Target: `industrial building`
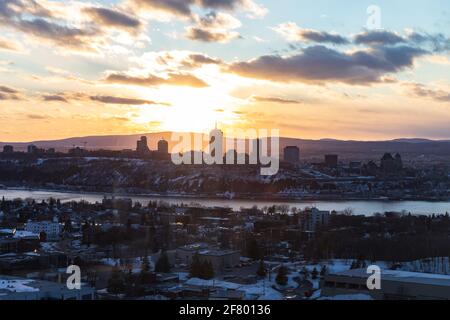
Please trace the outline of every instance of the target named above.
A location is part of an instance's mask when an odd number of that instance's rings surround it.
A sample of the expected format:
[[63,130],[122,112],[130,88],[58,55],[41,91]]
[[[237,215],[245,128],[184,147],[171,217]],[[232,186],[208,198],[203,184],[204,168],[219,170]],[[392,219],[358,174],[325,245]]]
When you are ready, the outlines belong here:
[[381,289],[377,290],[369,290],[367,286],[367,280],[371,274],[368,274],[366,269],[353,269],[347,271],[326,275],[322,281],[321,285],[322,291],[322,297],[344,296],[353,295],[364,294],[376,300],[450,300],[450,275],[444,275],[388,270],[381,270]]

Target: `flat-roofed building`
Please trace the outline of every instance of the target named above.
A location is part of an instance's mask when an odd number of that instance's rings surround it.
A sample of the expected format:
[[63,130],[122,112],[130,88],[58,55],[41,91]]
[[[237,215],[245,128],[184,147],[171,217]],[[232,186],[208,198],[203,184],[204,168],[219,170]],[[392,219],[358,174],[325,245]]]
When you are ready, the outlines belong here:
[[37,146],[30,144],[32,145],[28,145],[27,148],[27,152],[30,154],[36,153],[38,150]]
[[338,155],[332,154],[327,154],[329,155],[325,155],[325,166],[329,168],[337,168],[338,166]]
[[148,146],[148,141],[146,136],[142,136],[137,142],[136,145],[136,149],[137,153],[142,154],[146,154],[150,152],[150,150]]
[[367,280],[371,274],[368,274],[366,269],[353,269],[347,271],[326,275],[321,283],[321,293],[323,297],[329,297],[346,295],[365,294],[377,300],[450,300],[450,275],[419,273],[402,271],[384,270],[381,271],[381,290],[369,290],[367,286]]
[[3,148],[3,153],[9,154],[14,152],[14,147],[11,145],[4,145]]
[[168,142],[164,139],[162,139],[158,141],[157,150],[158,148],[158,153],[163,154],[165,155],[169,153],[169,146]]
[[299,214],[299,224],[303,231],[310,231],[314,232],[323,227],[327,226],[329,222],[330,211],[323,211],[316,208],[310,208],[305,210]]
[[69,290],[64,282],[64,284],[54,282],[8,276],[0,275],[0,300],[93,300],[95,296],[94,295],[95,290],[87,285],[82,284],[80,289]]
[[184,246],[177,248],[176,252],[176,256],[179,261],[184,264],[189,265],[192,263],[193,257],[197,254],[201,262],[206,260],[212,263],[215,273],[222,273],[225,269],[234,267],[238,265],[240,261],[240,252],[233,250],[223,250],[214,248],[210,248],[207,244],[200,243],[198,244],[193,244]]
[[34,221],[30,221],[25,224],[24,230],[25,228],[25,231],[33,233],[38,235],[42,233],[45,233],[47,240],[51,241],[55,241],[59,240],[61,232],[62,232],[62,225],[57,222],[53,221],[40,221],[36,222]]

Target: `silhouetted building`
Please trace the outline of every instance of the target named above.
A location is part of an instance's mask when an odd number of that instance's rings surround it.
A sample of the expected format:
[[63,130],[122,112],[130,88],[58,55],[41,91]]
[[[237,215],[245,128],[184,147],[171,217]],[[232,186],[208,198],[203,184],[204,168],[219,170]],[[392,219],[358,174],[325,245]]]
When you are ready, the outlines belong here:
[[402,170],[403,166],[402,158],[401,158],[400,154],[397,153],[394,158],[390,153],[385,153],[382,158],[381,160],[381,164],[380,166],[382,171],[387,174],[392,174],[399,173],[400,170]]
[[14,151],[14,150],[13,146],[9,145],[5,145],[4,147],[3,145],[3,153],[13,153]]
[[158,146],[157,148],[159,153],[164,155],[169,153],[169,147],[168,142],[164,139],[160,139],[162,140],[158,141]]
[[352,173],[360,174],[361,173],[362,165],[362,164],[363,163],[354,161],[349,163],[349,171]]
[[261,140],[259,139],[255,139],[253,140],[249,140],[250,147],[249,156],[249,163],[251,164],[255,164],[260,165],[261,163]]
[[377,175],[378,171],[379,171],[379,167],[377,165],[374,161],[369,161],[368,163],[363,166],[364,172],[365,174],[369,175],[373,175],[373,176]]
[[27,152],[31,154],[33,153],[37,153],[38,149],[37,146],[33,145],[28,145],[27,148]]
[[395,156],[395,160],[396,166],[398,170],[402,170],[403,168],[403,162],[400,154],[398,152]]
[[[210,151],[210,155],[215,158],[217,153],[218,158],[222,159],[223,157],[223,132],[217,128],[217,123],[215,129],[210,132],[210,148],[214,148]],[[216,139],[218,140],[216,143]]]
[[69,149],[69,155],[74,156],[82,156],[85,152],[86,150],[79,147],[75,147],[71,149]]
[[394,167],[394,159],[390,153],[385,153],[381,159],[381,169],[385,171],[389,171],[393,169]]
[[284,161],[292,163],[298,163],[300,160],[300,150],[298,147],[294,146],[287,146],[284,150]]
[[329,155],[325,155],[325,165],[330,168],[337,168],[338,164],[338,155],[334,155],[330,154]]
[[137,144],[136,151],[141,154],[144,154],[149,153],[150,150],[148,146],[147,138],[146,136],[142,136],[137,142]]

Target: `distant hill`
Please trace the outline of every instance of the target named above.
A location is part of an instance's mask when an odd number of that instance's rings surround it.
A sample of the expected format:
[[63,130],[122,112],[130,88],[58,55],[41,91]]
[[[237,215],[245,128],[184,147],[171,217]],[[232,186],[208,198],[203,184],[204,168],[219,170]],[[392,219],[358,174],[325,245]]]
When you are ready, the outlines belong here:
[[[405,158],[416,158],[431,157],[441,159],[450,159],[450,141],[439,141],[416,138],[410,138],[398,139],[387,141],[345,141],[330,139],[314,140],[310,140],[291,138],[280,138],[280,148],[282,149],[287,146],[297,146],[301,149],[301,158],[321,158],[324,154],[333,153],[339,154],[342,159],[376,159],[386,152],[394,153],[399,152]],[[146,136],[149,142],[150,149],[156,149],[158,140],[163,138],[169,142],[169,148],[175,145],[177,141],[171,141],[171,132],[162,132],[156,133],[125,135],[94,136],[82,137],[76,137],[58,140],[40,141],[35,141],[27,143],[8,143],[0,142],[0,147],[6,144],[13,145],[15,149],[21,151],[26,150],[27,145],[34,144],[41,148],[55,148],[59,151],[66,151],[74,146],[78,146],[83,147],[85,142],[88,149],[106,149],[111,150],[136,149],[136,141],[142,136]]]
[[423,139],[401,139],[386,141],[345,141],[328,139],[324,140],[307,140],[287,138],[282,138],[280,144],[282,148],[287,145],[297,145],[301,150],[301,154],[305,157],[320,157],[328,153],[333,153],[337,154],[342,158],[358,160],[375,159],[379,159],[385,152],[394,153],[400,153],[404,159],[426,158],[438,159],[436,160],[450,159],[450,141],[438,141]]
[[434,141],[429,139],[413,138],[402,138],[400,139],[395,139],[391,141],[396,142],[400,142],[417,143],[423,143],[432,142]]
[[170,142],[171,132],[163,132],[161,133],[138,134],[128,135],[117,135],[97,136],[75,137],[58,140],[49,140],[35,141],[24,143],[6,143],[0,142],[0,147],[6,144],[13,145],[16,150],[26,150],[28,145],[33,144],[40,148],[54,148],[60,151],[65,151],[75,146],[84,147],[85,142],[88,149],[92,150],[95,149],[120,150],[125,149],[136,149],[136,141],[142,136],[147,136],[150,148],[155,149],[157,145],[157,141],[163,138]]

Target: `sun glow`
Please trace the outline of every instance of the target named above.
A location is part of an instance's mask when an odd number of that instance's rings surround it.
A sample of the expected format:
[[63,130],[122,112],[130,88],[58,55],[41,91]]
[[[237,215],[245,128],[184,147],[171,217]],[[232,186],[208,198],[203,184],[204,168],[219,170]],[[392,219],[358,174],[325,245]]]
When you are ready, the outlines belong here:
[[[148,129],[154,129],[166,131],[203,132],[207,132],[214,127],[215,123],[219,123],[223,126],[232,126],[237,119],[237,115],[233,111],[237,106],[238,101],[234,98],[230,96],[228,92],[222,88],[212,87],[199,89],[187,88],[179,88],[166,87],[158,89],[157,94],[158,99],[153,100],[168,102],[170,106],[148,105],[140,106],[133,112],[129,115],[131,121],[139,125],[148,126]],[[140,96],[147,96],[146,92],[142,91]]]

